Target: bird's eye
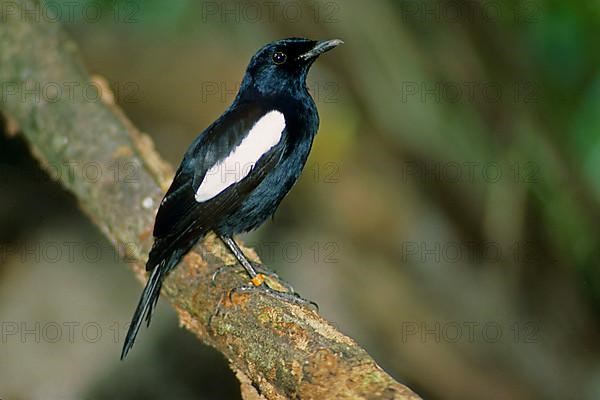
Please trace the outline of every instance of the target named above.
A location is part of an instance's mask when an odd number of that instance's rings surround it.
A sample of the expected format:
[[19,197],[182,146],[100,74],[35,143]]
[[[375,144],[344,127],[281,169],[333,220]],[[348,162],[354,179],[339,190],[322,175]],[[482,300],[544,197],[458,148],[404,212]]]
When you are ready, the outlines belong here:
[[275,52],[272,58],[274,63],[278,65],[284,64],[287,59],[287,55],[285,53],[281,52]]

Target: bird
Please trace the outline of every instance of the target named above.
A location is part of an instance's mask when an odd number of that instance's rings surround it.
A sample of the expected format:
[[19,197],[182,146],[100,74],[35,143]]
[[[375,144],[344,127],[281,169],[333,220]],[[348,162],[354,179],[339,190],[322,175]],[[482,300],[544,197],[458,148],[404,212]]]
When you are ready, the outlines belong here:
[[274,212],[300,176],[306,162],[319,126],[319,118],[316,105],[307,88],[306,80],[310,68],[319,56],[343,43],[340,39],[316,41],[304,38],[294,37],[278,40],[264,45],[250,59],[236,97],[224,113],[197,136],[186,151],[169,188],[159,206],[153,230],[154,241],[145,267],[150,274],[131,321],[121,353],[121,360],[125,359],[133,344],[145,317],[149,327],[153,311],[158,301],[163,281],[197,242],[210,232],[214,232],[249,275],[252,286],[262,286],[261,275],[245,255],[234,239],[234,235],[248,232],[262,225]]

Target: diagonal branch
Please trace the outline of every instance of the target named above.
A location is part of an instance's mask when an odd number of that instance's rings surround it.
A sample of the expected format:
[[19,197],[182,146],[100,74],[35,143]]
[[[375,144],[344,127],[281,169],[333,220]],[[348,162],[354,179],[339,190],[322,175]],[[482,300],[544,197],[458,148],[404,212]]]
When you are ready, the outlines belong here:
[[[154,214],[172,174],[171,169],[154,150],[151,140],[135,128],[112,101],[106,86],[101,80],[92,81],[79,58],[75,45],[56,24],[43,21],[30,21],[18,14],[3,14],[0,29],[0,79],[3,83],[1,109],[19,124],[41,164],[48,167],[65,169],[59,175],[63,185],[77,197],[82,208],[90,218],[127,258],[139,277],[144,278],[143,266],[150,246]],[[182,325],[226,356],[240,379],[244,397],[273,399],[298,398],[419,399],[417,395],[384,372],[362,348],[313,311],[266,296],[251,294],[236,295],[231,299],[223,294],[243,283],[246,278],[231,271],[221,274],[214,285],[209,284],[211,276],[220,266],[236,262],[211,235],[190,254],[165,282],[163,294],[177,311]],[[69,168],[80,168],[91,165],[102,174],[99,179],[68,173]],[[63,89],[59,96],[51,95],[53,86]],[[102,93],[99,100],[94,96],[94,88],[100,88]],[[33,3],[25,1],[29,8],[33,9]]]

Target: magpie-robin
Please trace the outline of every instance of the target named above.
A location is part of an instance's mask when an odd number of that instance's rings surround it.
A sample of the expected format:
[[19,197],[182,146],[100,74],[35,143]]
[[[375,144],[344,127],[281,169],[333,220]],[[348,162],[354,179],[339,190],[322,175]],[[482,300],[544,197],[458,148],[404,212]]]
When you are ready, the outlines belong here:
[[260,285],[259,275],[233,239],[234,235],[255,229],[274,213],[279,204],[297,180],[306,162],[319,122],[316,106],[306,87],[306,78],[310,67],[320,55],[344,42],[340,40],[314,41],[301,38],[290,38],[273,42],[260,49],[251,59],[237,95],[231,106],[195,139],[185,154],[172,183],[159,207],[153,231],[154,241],[146,267],[151,273],[136,309],[124,343],[121,359],[125,358],[133,344],[144,317],[149,326],[153,310],[159,297],[163,280],[193,246],[210,231],[214,231],[248,273],[253,284]]

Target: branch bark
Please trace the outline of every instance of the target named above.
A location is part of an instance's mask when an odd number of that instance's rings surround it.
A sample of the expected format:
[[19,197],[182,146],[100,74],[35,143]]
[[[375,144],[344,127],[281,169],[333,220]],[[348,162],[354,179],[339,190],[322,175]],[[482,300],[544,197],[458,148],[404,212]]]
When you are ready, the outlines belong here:
[[[61,183],[77,197],[83,210],[127,259],[140,279],[145,278],[144,263],[152,241],[151,233],[155,211],[172,176],[172,170],[155,151],[151,140],[137,130],[114,103],[106,84],[101,80],[92,80],[83,65],[74,44],[57,24],[31,18],[21,13],[5,12],[0,27],[0,80],[3,84],[2,111],[17,122],[41,164],[55,171],[59,167]],[[212,235],[188,255],[166,280],[162,293],[177,311],[181,324],[227,357],[241,382],[244,398],[284,399],[288,398],[419,399],[417,395],[385,373],[363,349],[312,310],[258,294],[239,294],[230,300],[226,293],[244,283],[247,277],[230,271],[221,274],[214,285],[210,284],[211,275],[218,267],[236,262]],[[103,174],[98,180],[68,173],[68,168],[80,168],[91,164]],[[34,9],[33,1],[24,1],[19,5]],[[94,88],[101,88],[100,100],[95,99]],[[53,95],[56,88],[62,89],[60,96]],[[122,171],[117,180],[115,169]]]

